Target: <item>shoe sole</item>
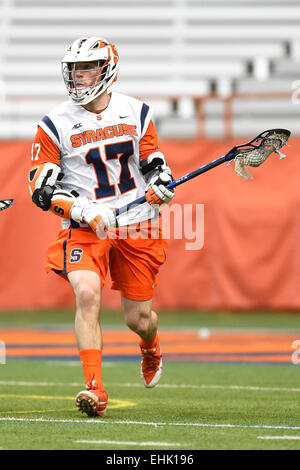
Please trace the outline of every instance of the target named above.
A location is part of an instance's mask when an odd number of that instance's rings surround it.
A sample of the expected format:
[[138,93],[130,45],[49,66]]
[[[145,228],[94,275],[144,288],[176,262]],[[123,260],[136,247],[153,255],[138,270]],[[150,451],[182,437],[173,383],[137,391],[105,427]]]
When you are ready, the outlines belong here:
[[106,411],[106,407],[105,409],[101,411],[97,411],[98,406],[101,405],[105,405],[108,403],[106,402],[99,402],[97,396],[91,392],[86,391],[88,392],[81,392],[77,395],[75,400],[77,408],[83,413],[87,414],[90,417],[95,417],[99,416],[101,417],[105,417]]
[[159,367],[156,373],[149,384],[148,385],[145,379],[141,367],[141,377],[145,387],[147,388],[151,388],[155,387],[158,383],[160,379],[162,371],[162,358],[160,361]]

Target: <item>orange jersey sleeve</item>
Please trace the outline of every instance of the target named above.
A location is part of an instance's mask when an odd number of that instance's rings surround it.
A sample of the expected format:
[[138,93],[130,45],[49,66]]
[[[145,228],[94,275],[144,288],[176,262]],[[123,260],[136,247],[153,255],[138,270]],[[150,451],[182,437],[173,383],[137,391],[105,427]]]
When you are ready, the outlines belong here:
[[53,163],[59,165],[59,150],[57,146],[42,128],[39,126],[33,142],[32,151],[32,166],[37,166],[43,163]]
[[156,131],[153,123],[151,119],[145,134],[144,135],[140,141],[140,159],[142,160],[146,159],[149,155],[157,151],[158,151],[158,140]]

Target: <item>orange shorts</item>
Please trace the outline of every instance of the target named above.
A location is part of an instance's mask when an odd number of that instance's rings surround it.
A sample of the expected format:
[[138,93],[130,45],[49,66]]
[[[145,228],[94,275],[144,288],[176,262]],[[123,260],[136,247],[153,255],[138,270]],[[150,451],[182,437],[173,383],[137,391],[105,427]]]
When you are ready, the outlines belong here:
[[52,270],[67,279],[67,273],[78,270],[88,270],[96,272],[100,277],[103,288],[109,267],[112,281],[112,289],[119,290],[123,297],[134,300],[148,300],[152,298],[154,286],[158,285],[157,275],[159,268],[165,261],[168,247],[166,240],[162,238],[161,230],[158,224],[151,225],[147,223],[116,229],[110,229],[106,238],[98,239],[94,232],[89,228],[71,228],[61,230],[56,241],[48,247],[47,254],[46,272]]

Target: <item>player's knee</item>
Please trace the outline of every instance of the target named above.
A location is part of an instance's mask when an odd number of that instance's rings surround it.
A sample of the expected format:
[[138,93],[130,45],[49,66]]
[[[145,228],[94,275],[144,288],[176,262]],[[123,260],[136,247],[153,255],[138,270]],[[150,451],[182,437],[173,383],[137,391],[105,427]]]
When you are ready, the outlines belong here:
[[126,320],[127,326],[138,334],[142,335],[148,332],[150,325],[150,316],[146,314],[142,313],[136,315],[127,317]]
[[79,286],[76,292],[76,300],[77,306],[80,310],[87,311],[95,310],[99,309],[100,305],[100,294],[97,289],[96,289],[92,286],[86,284],[86,285]]

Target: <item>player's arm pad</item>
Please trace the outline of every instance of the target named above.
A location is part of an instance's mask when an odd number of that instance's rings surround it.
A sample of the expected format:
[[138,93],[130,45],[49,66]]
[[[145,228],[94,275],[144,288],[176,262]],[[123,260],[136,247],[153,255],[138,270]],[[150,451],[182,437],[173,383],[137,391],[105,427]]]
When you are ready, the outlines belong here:
[[165,172],[171,175],[171,171],[168,165],[164,156],[161,152],[157,151],[149,155],[148,157],[141,161],[140,165],[141,171],[147,183],[148,183],[153,176],[158,176],[161,172]]
[[35,190],[32,195],[32,201],[40,208],[45,211],[49,211],[51,204],[51,199],[55,188],[48,185],[47,185],[43,187]]
[[[63,218],[71,219],[72,218],[75,220],[71,213],[72,208],[74,208],[75,204],[80,204],[80,201],[84,200],[85,204],[87,202],[87,198],[78,198],[71,192],[57,188],[58,189],[54,189],[51,199],[50,206],[49,208],[51,212]],[[82,220],[77,220],[80,221]]]
[[39,207],[43,210],[46,211],[50,209],[52,196],[55,189],[55,185],[60,176],[61,170],[59,166],[53,163],[44,163],[34,167],[30,170],[29,175],[29,187],[33,202]]
[[150,205],[159,205],[168,203],[174,198],[174,190],[166,188],[173,180],[172,174],[164,156],[161,152],[154,152],[145,159],[141,161],[141,171],[147,184],[145,191],[145,195],[147,200]]
[[61,171],[60,167],[53,163],[44,163],[34,167],[29,171],[29,186],[31,194],[37,189],[46,186],[55,186],[55,184]]

